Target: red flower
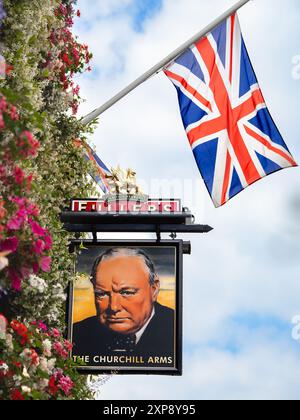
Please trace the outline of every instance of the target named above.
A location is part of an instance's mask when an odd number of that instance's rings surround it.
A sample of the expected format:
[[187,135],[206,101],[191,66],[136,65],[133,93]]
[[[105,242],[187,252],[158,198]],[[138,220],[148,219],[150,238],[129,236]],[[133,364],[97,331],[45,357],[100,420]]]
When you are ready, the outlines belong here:
[[14,177],[17,184],[21,185],[23,183],[25,176],[23,171],[20,167],[16,166],[14,169]]
[[52,375],[49,381],[49,385],[48,392],[53,396],[54,396],[58,393],[59,389],[55,382],[55,377],[53,376]]
[[11,71],[15,68],[14,67],[10,65],[6,65],[5,69],[5,73],[9,76],[11,75]]
[[39,364],[39,360],[40,360],[38,355],[35,350],[31,349],[31,353],[30,358],[31,356],[32,363],[34,366],[38,366]]
[[19,243],[19,242],[18,238],[14,236],[14,237],[7,238],[7,239],[0,243],[0,250],[1,252],[5,251],[14,252],[18,249]]
[[28,331],[27,327],[23,324],[16,320],[13,320],[10,325],[13,330],[22,338],[21,343],[25,343],[22,345],[25,345],[28,340]]
[[67,53],[64,53],[62,56],[62,61],[66,64],[68,65],[66,66],[71,66],[73,63],[70,59]]
[[22,368],[22,364],[20,362],[14,361],[13,362],[12,361],[13,365],[19,369],[21,369]]
[[81,17],[81,13],[80,10],[77,10],[77,17]]
[[20,400],[25,400],[23,396],[19,390],[18,389],[14,389],[16,390],[12,391],[11,396],[11,400],[15,400],[13,401]]

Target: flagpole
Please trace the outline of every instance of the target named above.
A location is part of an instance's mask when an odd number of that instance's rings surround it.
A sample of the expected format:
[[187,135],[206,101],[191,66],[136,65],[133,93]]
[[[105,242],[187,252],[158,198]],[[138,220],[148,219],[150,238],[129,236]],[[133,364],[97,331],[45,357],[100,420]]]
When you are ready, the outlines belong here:
[[192,45],[198,41],[205,36],[221,23],[233,14],[251,0],[241,0],[239,1],[210,24],[186,42],[138,78],[100,107],[93,111],[82,119],[81,123],[85,125],[91,122],[135,89],[140,85],[146,81],[151,77],[161,71],[165,67],[167,66],[188,49]]

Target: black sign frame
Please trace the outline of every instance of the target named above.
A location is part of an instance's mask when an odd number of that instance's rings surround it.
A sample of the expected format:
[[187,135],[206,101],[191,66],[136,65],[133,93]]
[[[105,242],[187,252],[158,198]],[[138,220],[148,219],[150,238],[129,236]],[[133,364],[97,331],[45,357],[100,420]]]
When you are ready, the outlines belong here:
[[[175,361],[173,366],[165,367],[133,366],[118,366],[114,365],[104,366],[100,366],[95,364],[87,366],[82,366],[78,367],[78,372],[82,374],[110,374],[114,373],[122,375],[159,375],[182,376],[182,323],[183,301],[183,286],[182,282],[183,276],[183,266],[184,242],[181,240],[163,240],[159,242],[152,240],[103,240],[97,242],[89,240],[73,240],[71,243],[70,251],[76,253],[83,246],[84,248],[95,247],[128,247],[141,248],[146,247],[165,248],[171,247],[175,249],[176,261],[176,313],[174,331],[175,335],[174,354]],[[68,306],[68,317],[67,321],[68,325],[68,338],[72,343],[73,337],[73,316],[74,294],[74,287],[72,282],[69,287]]]

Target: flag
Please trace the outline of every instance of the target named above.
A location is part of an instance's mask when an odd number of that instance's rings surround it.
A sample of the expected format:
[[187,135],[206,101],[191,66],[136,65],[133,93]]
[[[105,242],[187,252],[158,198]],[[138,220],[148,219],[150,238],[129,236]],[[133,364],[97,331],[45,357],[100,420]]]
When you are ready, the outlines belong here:
[[165,69],[165,73],[177,89],[182,120],[199,169],[208,190],[216,207],[221,206],[248,186],[268,175],[284,168],[297,166],[274,122],[269,112],[261,91],[242,36],[237,14],[236,13],[222,23],[204,38],[192,46]]
[[95,170],[95,173],[90,173],[90,175],[94,180],[100,187],[105,194],[109,193],[109,185],[107,180],[106,175],[110,175],[112,174],[96,153],[86,142],[79,140],[75,140],[74,143],[75,146],[84,148],[84,155],[87,161],[91,162]]

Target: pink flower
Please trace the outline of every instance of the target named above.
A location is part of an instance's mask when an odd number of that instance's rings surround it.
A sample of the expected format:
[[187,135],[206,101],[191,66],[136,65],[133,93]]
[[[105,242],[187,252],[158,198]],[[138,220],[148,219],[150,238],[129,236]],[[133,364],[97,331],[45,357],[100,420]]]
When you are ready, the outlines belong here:
[[26,221],[25,220],[27,216],[27,212],[25,208],[22,207],[17,211],[16,216],[20,219],[22,219],[22,221]]
[[52,329],[52,333],[55,338],[59,338],[61,335],[59,331],[60,330],[58,330],[54,328]]
[[10,219],[7,224],[7,228],[10,230],[19,230],[21,227],[24,221],[22,218],[14,217]]
[[21,135],[18,141],[18,146],[23,149],[21,153],[26,157],[33,156],[31,157],[36,157],[39,149],[40,145],[39,141],[34,138],[31,132],[27,131],[24,131]]
[[27,267],[22,267],[20,271],[21,271],[22,278],[29,278],[31,273],[31,270]]
[[68,352],[64,349],[63,345],[59,342],[55,342],[53,345],[53,348],[58,355],[64,359],[67,359],[68,357]]
[[48,330],[47,326],[41,321],[38,323],[38,328],[42,330],[43,331],[47,332]]
[[52,260],[51,257],[42,257],[40,261],[40,267],[42,271],[46,272],[50,272],[51,270],[51,264]]
[[39,211],[38,207],[34,204],[29,202],[27,206],[27,212],[28,214],[33,216],[35,217],[39,216]]
[[36,262],[35,261],[32,265],[32,269],[34,274],[38,274],[40,270],[40,267],[38,263]]
[[38,239],[35,243],[32,249],[33,253],[34,253],[39,256],[42,255],[42,254],[45,249],[45,243],[40,239]]
[[14,236],[15,237],[8,238],[2,242],[0,242],[0,251],[7,251],[14,252],[18,249],[19,243],[19,242],[18,238]]
[[73,344],[71,343],[67,340],[65,340],[64,343],[65,347],[68,352],[72,351],[73,347]]
[[20,167],[16,166],[14,169],[14,177],[17,184],[21,185],[23,183],[25,176],[24,172],[23,171]]
[[49,250],[51,249],[53,244],[52,239],[50,235],[46,235],[44,238],[45,248],[45,250]]
[[30,218],[29,222],[31,226],[32,232],[32,233],[37,235],[40,236],[44,236],[46,234],[46,230],[42,228],[39,224],[31,219]]
[[22,208],[24,207],[26,203],[26,199],[22,197],[23,198],[19,197],[9,197],[11,201],[17,204],[18,204],[19,207]]
[[18,272],[15,269],[9,268],[9,276],[11,280],[12,284],[12,287],[15,291],[20,292],[21,290],[22,279]]
[[65,6],[62,4],[60,4],[59,9],[62,15],[67,16],[68,12],[66,6]]
[[17,108],[15,106],[11,106],[10,111],[10,118],[15,121],[18,120],[19,120],[19,114],[18,116]]
[[67,396],[69,396],[71,392],[72,388],[73,390],[74,385],[73,381],[67,376],[62,376],[59,381],[58,386],[65,394]]
[[3,114],[1,112],[0,114],[0,130],[4,129],[5,127],[5,123],[3,118]]

